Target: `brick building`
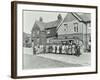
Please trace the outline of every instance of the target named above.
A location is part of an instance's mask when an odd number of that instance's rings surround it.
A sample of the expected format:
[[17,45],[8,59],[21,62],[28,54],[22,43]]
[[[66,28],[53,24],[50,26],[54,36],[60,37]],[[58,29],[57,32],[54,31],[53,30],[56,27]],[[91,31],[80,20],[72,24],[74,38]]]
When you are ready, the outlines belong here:
[[62,16],[60,14],[57,16],[57,20],[49,22],[45,23],[47,22],[43,22],[43,18],[41,18],[41,16],[39,21],[35,21],[34,25],[31,32],[32,45],[45,45],[51,43],[49,44],[54,44],[55,42],[59,44],[59,43],[66,42],[70,40],[79,41],[77,42],[82,42],[82,46],[83,44],[85,48],[85,50],[89,48],[91,41],[91,15],[88,13],[75,13],[70,12],[66,13],[66,15],[63,19]]
[[50,43],[50,39],[56,38],[57,36],[57,31],[56,30],[58,26],[62,20],[62,18],[60,14],[57,16],[57,20],[49,22],[45,23],[47,22],[43,22],[43,18],[41,18],[41,16],[39,21],[35,21],[34,25],[32,29],[31,34],[32,43],[35,45],[45,45]]
[[80,41],[81,41],[84,46],[85,50],[89,48],[90,45],[89,45],[91,41],[91,15],[88,13],[83,13],[79,14],[81,13],[76,13],[68,12],[67,14],[60,24],[57,28],[58,38],[63,39],[61,40],[66,39],[74,39]]

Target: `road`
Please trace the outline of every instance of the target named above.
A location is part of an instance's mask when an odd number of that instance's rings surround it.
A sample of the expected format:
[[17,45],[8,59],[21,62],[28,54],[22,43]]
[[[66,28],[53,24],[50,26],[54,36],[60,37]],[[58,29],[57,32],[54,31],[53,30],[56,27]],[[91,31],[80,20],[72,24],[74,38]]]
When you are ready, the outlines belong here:
[[37,69],[48,68],[52,68],[65,67],[78,67],[82,65],[79,64],[66,63],[64,62],[52,59],[50,59],[43,57],[36,55],[38,56],[34,55],[35,56],[25,54],[24,56],[23,65],[23,69]]
[[30,48],[24,48],[23,51],[24,52],[23,56],[24,54],[23,59],[23,69],[34,69],[45,68],[49,68],[64,67],[73,67],[86,66],[90,66],[91,64],[91,53],[81,53],[83,54],[78,57],[73,55],[67,55],[59,54],[47,53],[43,54],[45,53],[34,55],[33,54],[32,49]]

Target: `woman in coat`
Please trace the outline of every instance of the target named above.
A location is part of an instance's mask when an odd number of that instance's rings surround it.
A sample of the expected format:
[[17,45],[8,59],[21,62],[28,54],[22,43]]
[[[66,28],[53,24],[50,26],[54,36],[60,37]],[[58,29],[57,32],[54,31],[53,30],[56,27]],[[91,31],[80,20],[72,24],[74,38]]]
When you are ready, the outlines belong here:
[[72,47],[72,55],[76,54],[75,53],[75,46],[76,46],[73,42]]
[[62,54],[62,44],[59,48],[59,54]]

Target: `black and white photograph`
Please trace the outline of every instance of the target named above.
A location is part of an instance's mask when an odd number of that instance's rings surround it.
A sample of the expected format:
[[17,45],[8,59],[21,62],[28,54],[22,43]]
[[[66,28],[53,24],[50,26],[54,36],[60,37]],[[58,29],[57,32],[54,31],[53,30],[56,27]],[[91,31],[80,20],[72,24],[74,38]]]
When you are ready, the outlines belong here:
[[89,13],[69,12],[64,12],[66,13],[60,12],[55,12],[37,11],[33,11],[23,10],[23,69],[27,69],[44,68],[48,68],[67,67],[73,67],[90,66],[91,64],[91,14]]
[[13,43],[13,45],[16,49],[13,50],[12,59],[15,61],[12,61],[14,67],[13,70],[15,74],[14,77],[23,77],[28,76],[32,77],[45,76],[51,76],[49,75],[55,76],[62,74],[60,75],[78,74],[82,74],[97,73],[97,8],[96,6],[72,5],[59,4],[39,3],[15,2],[15,11],[12,13],[17,16],[15,16],[13,23],[17,24],[16,25],[12,25],[16,27],[11,30],[15,31],[13,35],[13,40],[17,40]]

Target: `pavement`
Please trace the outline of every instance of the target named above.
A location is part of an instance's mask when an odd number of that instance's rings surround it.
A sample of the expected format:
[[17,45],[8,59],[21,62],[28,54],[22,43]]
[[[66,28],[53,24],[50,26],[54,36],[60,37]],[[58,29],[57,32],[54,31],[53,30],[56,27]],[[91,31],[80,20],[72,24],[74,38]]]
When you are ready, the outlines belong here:
[[91,54],[89,53],[81,53],[83,54],[78,57],[73,55],[58,54],[49,53],[45,53],[44,55],[44,53],[33,55],[32,49],[30,49],[26,48],[26,50],[24,47],[24,51],[23,64],[23,69],[32,69],[37,68],[35,69],[40,68],[49,68],[64,67],[75,67],[86,66],[90,66],[91,64]]
[[49,68],[54,68],[67,67],[79,67],[82,65],[78,64],[74,64],[66,62],[67,63],[60,61],[56,60],[43,57],[35,55],[34,56],[25,54],[24,56],[23,65],[23,69],[41,69],[46,68],[44,69]]
[[50,54],[38,54],[38,56],[39,56],[50,59],[61,61],[66,63],[79,64],[83,66],[87,66],[91,65],[91,58],[90,53],[86,53],[79,56],[79,57],[72,55],[66,55],[62,54],[64,55],[60,54],[54,54],[50,53],[52,54],[48,53]]

